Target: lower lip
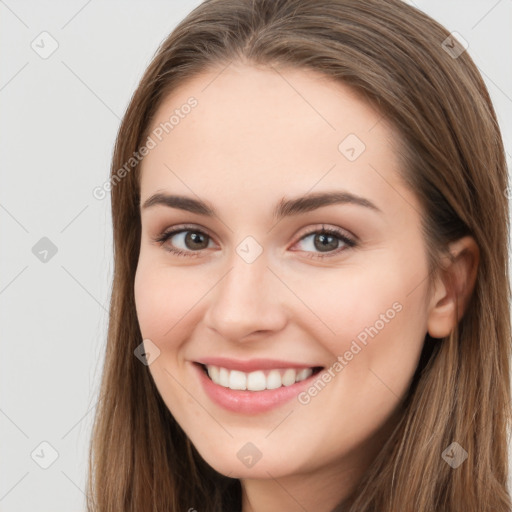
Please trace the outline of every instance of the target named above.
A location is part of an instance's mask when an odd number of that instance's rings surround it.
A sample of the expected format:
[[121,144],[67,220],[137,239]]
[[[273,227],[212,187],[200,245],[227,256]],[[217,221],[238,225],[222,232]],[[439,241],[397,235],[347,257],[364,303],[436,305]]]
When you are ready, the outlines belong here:
[[256,414],[265,412],[278,407],[294,398],[302,391],[310,385],[313,380],[317,379],[321,372],[317,372],[306,379],[291,385],[269,390],[256,391],[240,390],[233,390],[214,383],[207,375],[201,365],[193,363],[205,392],[213,402],[230,411],[246,414]]

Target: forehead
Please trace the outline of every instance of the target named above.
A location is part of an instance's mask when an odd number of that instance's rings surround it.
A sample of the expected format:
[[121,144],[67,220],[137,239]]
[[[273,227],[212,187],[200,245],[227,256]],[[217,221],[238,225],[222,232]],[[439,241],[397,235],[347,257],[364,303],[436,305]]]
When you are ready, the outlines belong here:
[[230,201],[251,199],[256,202],[281,198],[284,194],[297,195],[317,189],[346,188],[356,194],[372,196],[374,202],[383,204],[397,194],[397,188],[403,188],[398,171],[395,144],[397,140],[392,127],[385,118],[349,87],[310,70],[250,66],[233,63],[196,76],[180,85],[161,104],[150,127],[150,135],[156,144],[142,162],[141,199],[159,189],[170,189]]

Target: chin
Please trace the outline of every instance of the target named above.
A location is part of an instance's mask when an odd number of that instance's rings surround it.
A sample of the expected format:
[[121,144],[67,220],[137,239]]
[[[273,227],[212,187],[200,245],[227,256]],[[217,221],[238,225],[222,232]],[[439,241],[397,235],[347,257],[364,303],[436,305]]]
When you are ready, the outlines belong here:
[[[245,443],[237,443],[236,447],[226,447],[226,450],[220,453],[211,451],[211,448],[206,452],[198,450],[202,458],[214,469],[219,473],[227,477],[240,479],[257,478],[268,479],[270,476],[274,478],[282,477],[297,472],[301,471],[299,460],[294,460],[294,468],[290,464],[290,458],[298,455],[294,449],[289,458],[284,458],[271,452],[266,456],[253,445],[249,442]],[[237,447],[241,444],[241,448]]]

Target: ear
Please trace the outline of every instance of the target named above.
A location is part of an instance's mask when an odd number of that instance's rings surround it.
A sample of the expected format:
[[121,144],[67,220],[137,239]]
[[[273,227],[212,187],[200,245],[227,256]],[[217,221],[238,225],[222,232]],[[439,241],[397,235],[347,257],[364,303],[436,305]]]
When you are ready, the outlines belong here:
[[434,291],[430,302],[427,323],[427,330],[432,338],[442,338],[448,336],[461,319],[463,315],[473,291],[476,279],[479,261],[479,249],[474,239],[470,236],[466,236],[449,245],[449,255],[443,257],[443,262],[436,277]]

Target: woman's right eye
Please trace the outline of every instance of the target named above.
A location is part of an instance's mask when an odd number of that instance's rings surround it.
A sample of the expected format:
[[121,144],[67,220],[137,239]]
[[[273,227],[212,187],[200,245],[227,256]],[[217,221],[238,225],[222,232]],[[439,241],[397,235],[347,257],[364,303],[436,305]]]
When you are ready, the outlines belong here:
[[[164,232],[155,239],[155,241],[161,244],[168,251],[176,255],[181,256],[197,257],[202,250],[208,248],[208,242],[211,241],[211,237],[202,231],[197,229],[187,229],[182,227],[182,228]],[[176,247],[176,244],[184,246],[183,249]],[[168,243],[172,240],[172,244]]]

